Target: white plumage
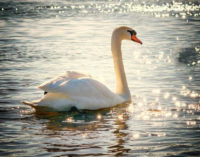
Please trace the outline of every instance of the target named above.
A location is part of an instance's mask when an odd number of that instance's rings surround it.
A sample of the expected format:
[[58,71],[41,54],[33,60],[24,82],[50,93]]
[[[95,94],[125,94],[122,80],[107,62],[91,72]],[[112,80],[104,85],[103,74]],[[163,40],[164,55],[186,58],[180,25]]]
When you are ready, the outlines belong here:
[[132,101],[131,100],[130,91],[129,91],[122,60],[121,47],[121,41],[125,39],[126,40],[133,40],[137,42],[141,43],[141,41],[135,37],[136,33],[133,34],[135,31],[128,27],[119,27],[113,31],[112,40],[111,44],[113,57],[114,61],[114,65],[116,77],[117,87],[117,93],[114,93],[111,91],[104,85],[98,81],[93,79],[88,75],[82,74],[77,72],[69,71],[65,74],[58,77],[52,80],[45,82],[38,87],[48,93],[44,97],[37,101],[28,102],[24,101],[23,103],[30,106],[34,107],[39,106],[44,106],[49,107],[57,111],[67,111],[74,107],[81,110],[84,109],[91,110],[95,110],[104,108],[113,107],[114,105]]
[[68,110],[72,107],[76,107],[78,109],[82,109],[95,110],[103,108],[111,107],[119,103],[123,103],[123,99],[109,90],[108,88],[101,83],[91,78],[87,77],[88,76],[80,73],[74,72],[69,71],[71,72],[68,72],[64,75],[60,76],[57,78],[47,82],[39,86],[39,88],[47,92],[48,92],[37,104],[41,106],[47,106],[59,111]]

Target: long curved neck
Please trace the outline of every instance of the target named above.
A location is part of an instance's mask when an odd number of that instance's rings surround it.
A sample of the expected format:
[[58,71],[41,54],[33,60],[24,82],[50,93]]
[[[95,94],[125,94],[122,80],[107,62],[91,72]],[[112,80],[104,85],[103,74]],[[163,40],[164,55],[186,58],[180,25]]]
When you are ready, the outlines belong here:
[[131,101],[131,97],[127,82],[125,72],[122,58],[121,47],[121,43],[122,39],[120,38],[120,34],[114,31],[112,36],[111,43],[111,47],[113,58],[114,63],[114,67],[116,78],[116,93],[121,96],[127,101]]

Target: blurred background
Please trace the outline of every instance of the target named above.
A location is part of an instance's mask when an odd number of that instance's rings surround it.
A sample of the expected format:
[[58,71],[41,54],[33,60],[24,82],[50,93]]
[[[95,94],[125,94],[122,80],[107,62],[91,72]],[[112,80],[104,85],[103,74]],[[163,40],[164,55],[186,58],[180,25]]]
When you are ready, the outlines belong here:
[[[131,156],[198,156],[200,152],[200,36],[200,0],[75,0],[0,0],[0,144],[0,156]],[[143,42],[143,46],[129,41],[124,41],[122,46],[123,57],[127,78],[133,101],[129,106],[118,107],[103,111],[61,112],[36,112],[29,107],[21,104],[21,100],[32,100],[41,98],[44,92],[36,88],[43,82],[69,70],[89,74],[94,78],[104,83],[115,92],[115,78],[110,47],[111,36],[113,29],[122,25],[129,26],[136,30],[138,38]]]

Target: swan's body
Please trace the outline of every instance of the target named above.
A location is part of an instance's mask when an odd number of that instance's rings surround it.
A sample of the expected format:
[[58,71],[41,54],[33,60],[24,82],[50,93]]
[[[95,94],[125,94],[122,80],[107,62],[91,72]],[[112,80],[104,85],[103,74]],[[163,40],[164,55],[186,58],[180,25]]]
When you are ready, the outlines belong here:
[[121,47],[121,40],[132,40],[138,42],[142,44],[140,40],[136,38],[136,32],[130,28],[125,26],[117,28],[113,31],[111,42],[111,47],[113,56],[117,87],[115,94],[111,91],[104,85],[98,81],[93,79],[89,76],[76,72],[69,71],[69,72],[50,81],[46,82],[38,87],[43,90],[48,94],[45,94],[43,98],[37,101],[29,102],[23,102],[24,104],[29,105],[33,107],[40,106],[46,106],[58,111],[67,111],[74,107],[78,109],[96,110],[109,107],[113,107],[115,105],[124,103],[131,102],[131,97],[127,82],[123,64],[122,60]]

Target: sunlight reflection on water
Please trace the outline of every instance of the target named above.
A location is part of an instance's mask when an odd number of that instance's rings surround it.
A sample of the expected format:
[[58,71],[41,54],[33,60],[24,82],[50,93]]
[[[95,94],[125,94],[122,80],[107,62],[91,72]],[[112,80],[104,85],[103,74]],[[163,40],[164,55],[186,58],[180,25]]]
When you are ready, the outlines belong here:
[[[42,1],[34,2],[30,1],[11,1],[0,2],[0,39],[0,118],[1,136],[0,156],[52,156],[84,155],[89,156],[108,156],[112,155],[119,156],[171,156],[175,155],[182,156],[199,155],[199,151],[200,105],[199,106],[200,90],[199,73],[200,69],[199,16],[200,5],[198,1],[143,1],[131,0],[118,2],[114,1],[107,2],[103,1],[84,2],[79,0],[73,1]],[[120,25],[128,25],[134,28],[144,44],[141,46],[125,41],[122,48],[125,67],[129,86],[133,100],[131,104],[101,111],[75,111],[62,113],[42,110],[37,111],[21,104],[21,100],[28,99],[32,100],[39,98],[43,93],[35,87],[41,83],[68,70],[72,70],[90,74],[113,90],[115,90],[115,82],[113,66],[110,49],[110,38],[112,29]]]

